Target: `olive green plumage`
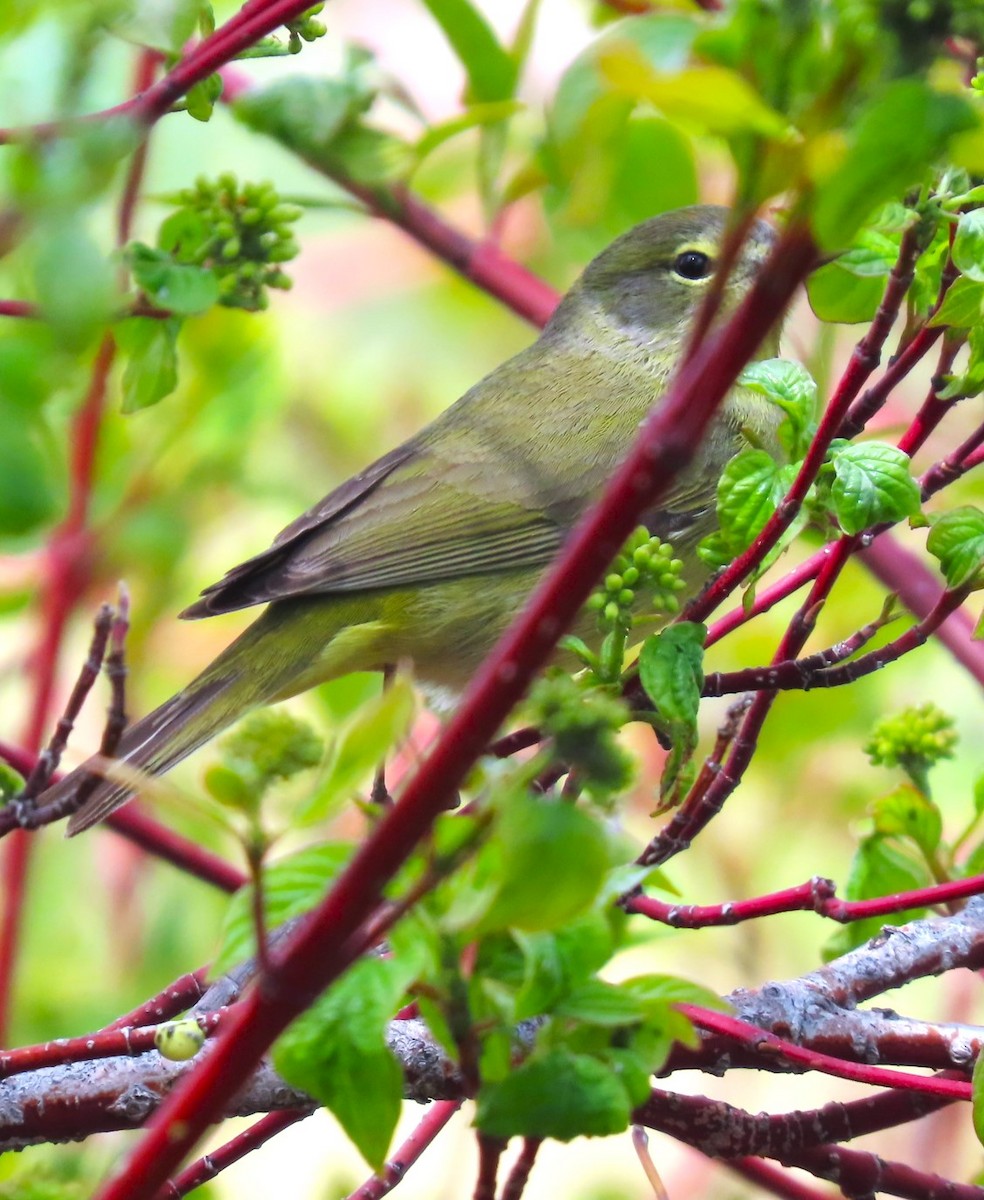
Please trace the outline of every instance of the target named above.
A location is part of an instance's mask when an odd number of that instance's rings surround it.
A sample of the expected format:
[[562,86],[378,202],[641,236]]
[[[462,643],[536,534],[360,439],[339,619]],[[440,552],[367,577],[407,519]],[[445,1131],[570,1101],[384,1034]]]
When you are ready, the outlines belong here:
[[[119,756],[150,774],[163,772],[251,708],[297,693],[327,678],[410,659],[419,680],[439,688],[460,689],[509,622],[584,510],[597,497],[632,443],[640,423],[665,388],[709,284],[727,213],[703,205],[655,216],[618,239],[589,265],[535,343],[492,372],[419,434],[337,489],[281,533],[269,549],[231,571],[182,616],[199,617],[258,604],[270,607],[188,687],[125,732]],[[714,525],[716,482],[727,460],[750,442],[772,448],[780,414],[760,396],[735,388],[716,417],[694,462],[677,480],[646,523],[690,563],[690,583],[699,581],[692,548]],[[746,291],[772,243],[772,231],[758,223],[724,287],[723,308],[731,310]],[[72,835],[102,819],[131,796],[127,788],[103,781],[68,825]],[[46,794],[45,801],[77,788],[84,766]]]

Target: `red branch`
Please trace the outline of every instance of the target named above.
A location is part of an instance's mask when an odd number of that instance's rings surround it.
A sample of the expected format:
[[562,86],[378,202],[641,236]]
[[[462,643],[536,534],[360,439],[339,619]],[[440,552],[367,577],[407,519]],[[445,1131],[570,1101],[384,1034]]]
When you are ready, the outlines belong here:
[[872,1085],[913,1091],[929,1095],[961,1100],[971,1100],[972,1091],[970,1082],[939,1076],[918,1076],[910,1073],[864,1064],[851,1063],[789,1042],[746,1022],[690,1004],[678,1004],[678,1009],[700,1029],[724,1035],[753,1048],[758,1054],[775,1056],[805,1069],[819,1071],[829,1075]]
[[0,316],[6,316],[22,318],[33,318],[39,315],[38,307],[30,302],[15,300],[0,300]]
[[310,1108],[298,1109],[288,1109],[268,1114],[232,1139],[192,1164],[174,1179],[167,1182],[158,1193],[158,1200],[177,1200],[214,1178],[225,1169],[260,1147],[272,1138],[312,1114]]
[[387,1162],[382,1175],[375,1175],[348,1196],[347,1200],[379,1200],[393,1189],[403,1178],[409,1169],[441,1132],[461,1106],[461,1100],[442,1100],[433,1102],[417,1126],[396,1152]]
[[528,1137],[523,1140],[521,1149],[503,1185],[499,1200],[521,1200],[524,1191],[543,1140],[536,1137]]
[[[86,538],[85,528],[93,479],[96,442],[104,408],[109,374],[115,355],[115,342],[106,334],[101,343],[94,362],[88,392],[74,420],[71,439],[70,496],[68,513],[49,539],[46,556],[46,573],[41,604],[41,634],[32,660],[33,698],[23,738],[24,744],[33,755],[39,752],[52,709],[58,660],[64,632],[84,582]],[[3,849],[3,922],[0,928],[0,1043],[6,1041],[14,974],[33,838],[21,829],[13,832]]]
[[135,1028],[160,1023],[178,1015],[196,1003],[207,993],[208,967],[202,967],[175,980],[157,995],[145,1001],[136,1008],[116,1019],[105,1027],[105,1032],[126,1028]]
[[796,911],[811,911],[842,924],[917,908],[934,906],[984,893],[984,874],[867,900],[847,901],[836,898],[833,880],[817,877],[797,886],[747,900],[711,905],[685,905],[670,903],[640,894],[627,897],[621,906],[629,913],[640,914],[675,928],[698,928],[733,925],[749,920]]
[[903,1163],[887,1161],[873,1154],[850,1149],[837,1145],[812,1147],[789,1159],[787,1165],[802,1167],[819,1177],[835,1182],[842,1194],[848,1196],[871,1196],[881,1192],[916,1200],[984,1200],[984,1188],[971,1184],[962,1184],[931,1173],[920,1171]]
[[[873,651],[847,662],[837,662],[838,646],[805,659],[793,659],[775,663],[767,667],[754,667],[707,675],[702,695],[714,696],[769,689],[788,690],[843,686],[878,670],[922,646],[962,605],[969,593],[967,587],[943,592],[929,614],[897,638]],[[833,661],[823,665],[814,665],[814,661],[826,657]]]
[[[114,1025],[102,1031],[70,1038],[61,1038],[51,1042],[0,1052],[0,1078],[6,1078],[37,1069],[122,1056],[134,1057],[154,1049],[157,1028],[151,1025],[135,1028],[128,1026],[118,1027]],[[220,1028],[227,1017],[226,1011],[221,1009],[194,1018],[205,1035],[210,1035]]]
[[791,1175],[787,1172],[757,1158],[746,1157],[725,1162],[726,1166],[737,1174],[761,1188],[765,1189],[786,1200],[829,1200],[828,1193],[819,1191]]

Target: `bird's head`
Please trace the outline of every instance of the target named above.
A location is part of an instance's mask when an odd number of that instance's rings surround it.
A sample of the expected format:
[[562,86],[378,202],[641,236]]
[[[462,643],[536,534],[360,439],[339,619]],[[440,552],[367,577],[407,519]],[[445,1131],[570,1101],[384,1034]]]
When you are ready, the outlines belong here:
[[[617,239],[589,264],[557,313],[558,326],[564,322],[566,310],[590,308],[598,320],[642,348],[658,356],[674,357],[687,342],[689,329],[712,284],[729,215],[727,208],[703,205],[666,212],[641,223]],[[761,219],[753,224],[724,285],[719,312],[723,314],[733,310],[749,289],[776,239],[774,230]]]

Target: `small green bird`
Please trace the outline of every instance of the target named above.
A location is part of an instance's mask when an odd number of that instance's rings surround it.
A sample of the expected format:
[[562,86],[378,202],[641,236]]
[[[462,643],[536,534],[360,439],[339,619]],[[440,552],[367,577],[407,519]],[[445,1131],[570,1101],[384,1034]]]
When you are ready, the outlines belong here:
[[[162,773],[253,707],[284,699],[333,677],[411,659],[417,679],[439,689],[461,690],[520,607],[586,507],[597,498],[634,439],[640,423],[667,387],[711,280],[728,213],[720,207],[696,206],[659,215],[630,230],[595,258],[570,290],[535,343],[485,377],[428,427],[336,489],[279,534],[270,548],[233,569],[181,615],[192,619],[266,603],[266,610],[186,688],[125,731],[118,754],[124,763],[151,774]],[[774,449],[781,412],[761,396],[736,386],[727,397],[693,462],[644,522],[684,559],[691,588],[703,577],[693,548],[715,525],[716,485],[724,465],[748,444]],[[775,239],[770,226],[757,222],[723,288],[722,309],[730,311],[746,293]],[[101,820],[131,797],[133,789],[104,779],[68,823],[71,836]],[[42,796],[41,803],[70,795],[88,774],[85,764]],[[593,619],[584,618],[578,634],[589,637]],[[774,354],[776,336],[759,353]]]

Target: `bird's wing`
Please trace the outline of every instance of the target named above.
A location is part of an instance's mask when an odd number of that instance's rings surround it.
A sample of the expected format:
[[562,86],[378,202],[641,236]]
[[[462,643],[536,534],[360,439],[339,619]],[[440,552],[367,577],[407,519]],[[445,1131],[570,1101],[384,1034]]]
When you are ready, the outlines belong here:
[[336,490],[280,533],[268,550],[238,566],[204,591],[200,600],[181,615],[194,618],[303,595],[350,593],[369,589],[424,585],[466,576],[546,566],[561,545],[566,526],[513,498],[517,492],[503,472],[499,476],[492,496],[480,465],[473,474],[469,468],[435,462],[427,450],[411,443],[397,449]]

